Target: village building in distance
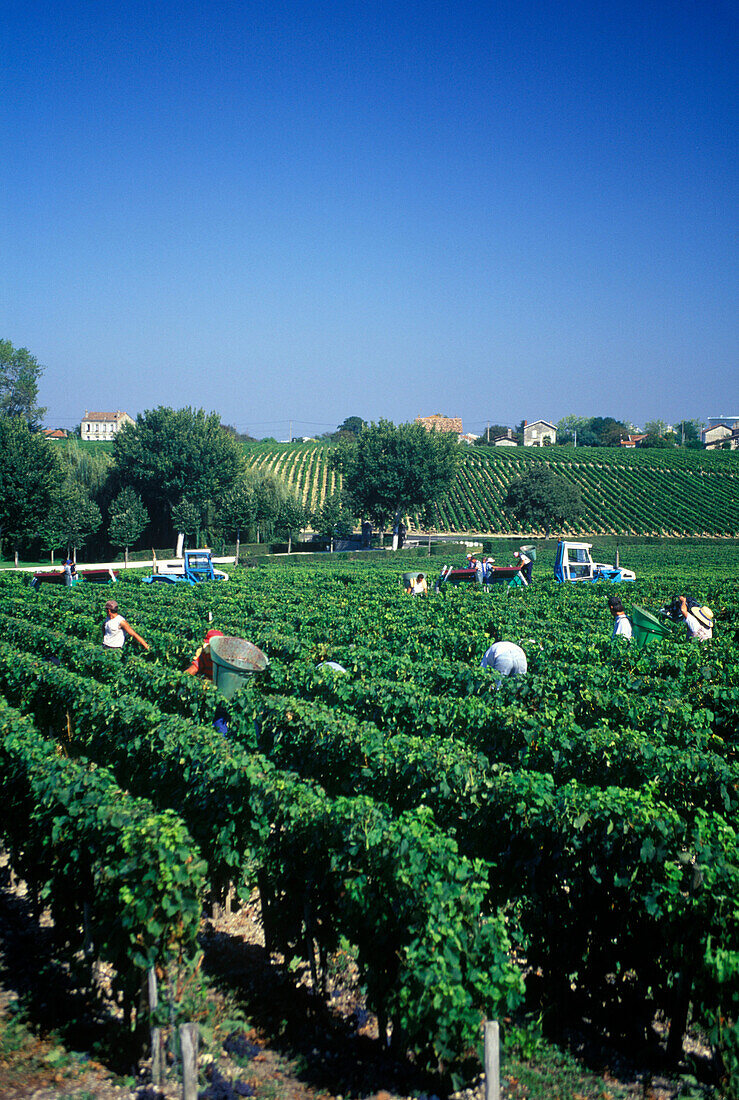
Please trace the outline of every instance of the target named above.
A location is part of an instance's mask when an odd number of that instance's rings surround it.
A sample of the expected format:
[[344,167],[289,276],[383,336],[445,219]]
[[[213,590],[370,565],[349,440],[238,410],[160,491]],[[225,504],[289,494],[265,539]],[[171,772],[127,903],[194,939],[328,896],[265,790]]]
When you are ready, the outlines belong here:
[[440,414],[433,414],[428,416],[420,416],[416,417],[416,423],[420,423],[429,431],[434,430],[442,432],[449,432],[463,436],[462,417],[447,417]]
[[701,433],[701,440],[707,449],[721,449],[727,444],[731,450],[739,448],[739,418],[733,417],[724,418],[709,418],[708,425]]
[[120,410],[113,412],[90,412],[86,410],[85,415],[81,422],[80,431],[82,441],[89,440],[102,442],[111,441],[125,424],[134,424],[133,419],[126,413]]
[[523,446],[541,446],[549,444],[555,445],[557,441],[557,426],[551,423],[543,420],[538,420],[531,423],[524,422],[523,433]]

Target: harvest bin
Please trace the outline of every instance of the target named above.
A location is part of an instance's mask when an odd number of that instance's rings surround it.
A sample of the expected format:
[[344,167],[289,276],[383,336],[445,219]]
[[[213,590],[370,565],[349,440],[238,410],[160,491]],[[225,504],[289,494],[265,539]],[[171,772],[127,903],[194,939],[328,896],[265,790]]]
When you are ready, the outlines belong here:
[[218,689],[227,699],[231,699],[244,684],[246,678],[257,672],[265,670],[269,663],[268,658],[259,648],[246,640],[231,636],[213,637],[210,642],[210,650],[213,667],[213,681]]
[[651,613],[635,604],[632,610],[631,616],[633,637],[639,647],[643,646],[651,639],[669,637],[671,633],[670,627],[664,622],[658,619]]

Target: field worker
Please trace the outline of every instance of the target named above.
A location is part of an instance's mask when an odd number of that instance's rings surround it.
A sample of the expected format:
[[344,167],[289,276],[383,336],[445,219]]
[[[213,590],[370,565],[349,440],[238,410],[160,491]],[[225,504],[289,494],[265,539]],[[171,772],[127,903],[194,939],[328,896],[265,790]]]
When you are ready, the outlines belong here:
[[118,612],[118,603],[113,599],[107,601],[105,605],[106,617],[103,627],[103,647],[122,656],[126,633],[134,638],[147,652],[150,648],[146,641],[138,634]]
[[184,672],[189,675],[201,675],[206,679],[212,682],[213,678],[213,670],[212,657],[210,651],[210,643],[212,638],[224,636],[222,632],[215,629],[211,629],[206,634],[202,644],[196,652],[190,665]]
[[428,594],[428,586],[424,573],[419,573],[416,578],[412,583],[408,592],[413,596],[423,596]]
[[685,596],[679,596],[679,608],[686,624],[688,639],[693,642],[711,640],[713,636],[713,622],[714,618],[712,610],[706,606],[701,607],[695,606],[689,610]]
[[[184,672],[189,675],[201,675],[204,679],[213,682],[213,665],[210,650],[210,642],[215,637],[224,637],[223,632],[212,628],[206,633],[202,646],[198,648],[191,664]],[[228,722],[228,715],[224,707],[218,704],[212,723],[214,730],[226,737],[229,731]]]
[[504,677],[526,675],[528,670],[526,654],[518,645],[508,641],[496,641],[486,651],[481,662],[481,667],[490,669]]
[[514,552],[514,557],[518,559],[517,563],[521,568],[521,575],[523,580],[526,585],[530,585],[532,581],[533,564],[532,560],[523,550]]
[[321,662],[315,667],[318,669],[329,669],[333,672],[348,675],[347,670],[337,662],[328,660]]
[[607,603],[614,620],[613,629],[611,637],[614,638],[620,636],[632,639],[632,624],[628,617],[626,616],[624,606],[620,597],[613,595],[607,598]]

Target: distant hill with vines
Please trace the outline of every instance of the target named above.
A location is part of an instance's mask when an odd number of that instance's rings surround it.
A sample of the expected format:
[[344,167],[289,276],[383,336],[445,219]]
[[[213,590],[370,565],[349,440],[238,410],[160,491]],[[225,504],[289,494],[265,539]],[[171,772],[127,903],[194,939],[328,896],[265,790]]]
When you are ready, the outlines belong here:
[[[610,448],[589,449],[564,447],[488,449],[471,447],[464,450],[459,472],[447,502],[439,507],[434,529],[443,532],[467,532],[504,534],[518,532],[521,526],[503,505],[510,482],[537,463],[547,462],[561,477],[581,488],[584,507],[577,531],[600,534],[739,536],[739,452],[671,449],[633,450]],[[309,508],[315,511],[325,497],[340,487],[341,476],[330,468],[329,460],[333,444],[312,442],[291,444],[259,443],[246,445],[248,465],[279,475]],[[409,516],[410,529],[421,530],[417,517]]]

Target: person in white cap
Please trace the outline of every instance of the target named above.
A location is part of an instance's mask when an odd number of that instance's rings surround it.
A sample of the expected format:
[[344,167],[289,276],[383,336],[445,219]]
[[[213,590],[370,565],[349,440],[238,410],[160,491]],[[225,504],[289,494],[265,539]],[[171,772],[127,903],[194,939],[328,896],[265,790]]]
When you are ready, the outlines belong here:
[[517,564],[521,567],[520,574],[525,584],[529,586],[532,582],[533,563],[531,558],[522,550],[514,552],[514,557],[518,559]]
[[680,596],[679,601],[680,611],[686,623],[688,637],[690,641],[702,641],[711,640],[713,636],[713,611],[705,605],[701,607],[695,606],[689,609],[685,596]]
[[502,677],[513,676],[525,676],[528,671],[527,657],[522,648],[514,643],[504,640],[497,640],[486,651],[481,662],[481,667],[497,673]]

